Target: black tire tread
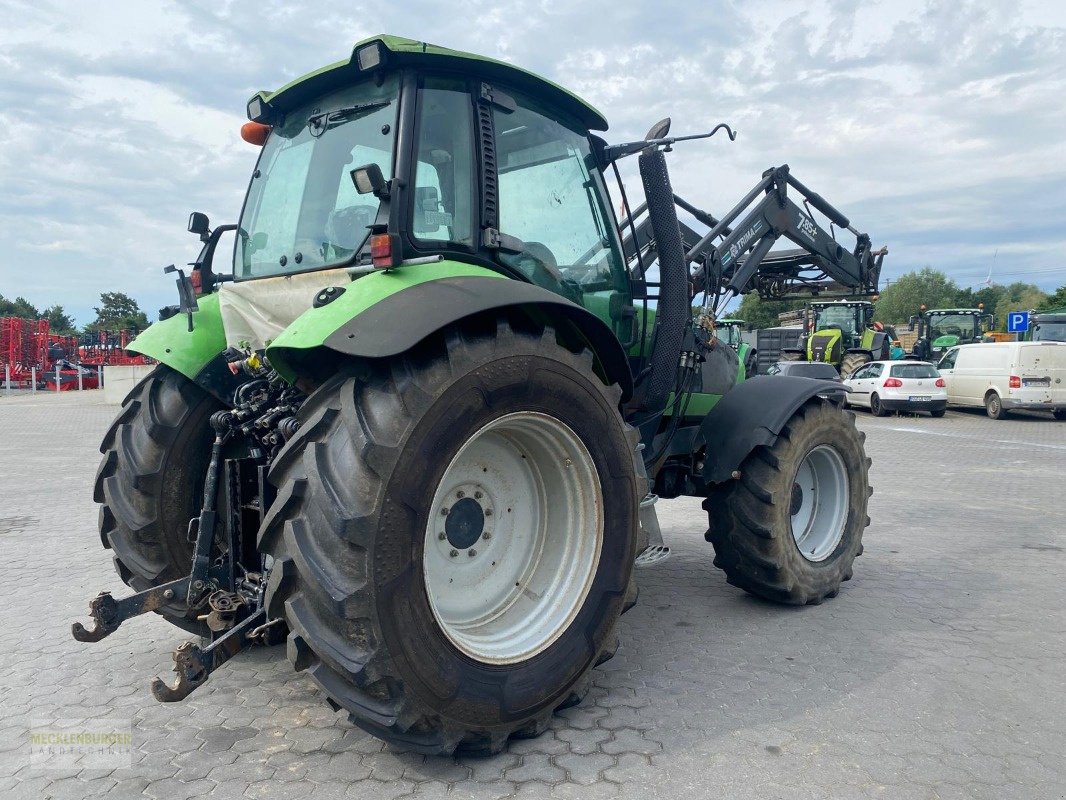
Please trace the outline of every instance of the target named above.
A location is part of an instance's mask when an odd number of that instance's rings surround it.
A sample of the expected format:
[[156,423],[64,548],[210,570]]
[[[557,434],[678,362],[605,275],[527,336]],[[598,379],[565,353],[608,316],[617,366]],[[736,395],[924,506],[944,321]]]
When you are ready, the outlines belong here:
[[[102,546],[114,551],[114,563],[121,580],[137,592],[188,574],[189,561],[182,563],[166,542],[166,532],[162,530],[160,495],[167,481],[169,457],[180,437],[194,435],[188,427],[200,428],[221,404],[197,385],[169,367],[160,365],[134,387],[124,401],[121,410],[104,436],[100,449],[103,455],[94,483],[94,500],[100,504],[98,524]],[[183,602],[173,602],[159,611],[165,618],[184,629],[197,634],[204,633],[204,626],[191,617]]]
[[[393,673],[385,646],[376,639],[372,617],[373,589],[369,581],[371,555],[385,481],[397,458],[404,433],[436,399],[431,386],[443,384],[493,353],[509,353],[517,336],[536,336],[541,349],[553,348],[576,369],[592,374],[592,353],[561,348],[551,327],[536,331],[501,318],[494,331],[453,328],[446,335],[387,362],[357,365],[327,381],[312,394],[300,411],[301,427],[273,462],[269,478],[280,490],[260,530],[259,548],[276,558],[267,593],[269,615],[285,617],[290,629],[287,652],[296,670],[305,670],[324,691],[331,707],[346,710],[352,722],[397,746],[429,754],[449,754],[457,750],[480,755],[500,752],[509,738],[536,736],[548,727],[552,712],[579,703],[590,685],[587,672],[557,706],[509,731],[462,730],[427,711]],[[329,445],[351,447],[358,454],[356,474],[333,475],[326,449]],[[598,664],[613,656],[618,641],[612,632],[594,661]],[[617,385],[602,387],[611,404],[617,406],[622,391]],[[636,602],[636,583],[631,579],[626,606]],[[635,449],[638,433],[627,426],[629,445]],[[332,558],[325,558],[319,543],[328,541]]]
[[[729,583],[750,593],[773,601],[791,605],[818,604],[836,595],[842,582],[852,578],[852,562],[862,551],[861,536],[870,520],[865,510],[872,490],[868,484],[869,457],[861,456],[859,484],[867,489],[858,509],[858,530],[848,552],[815,570],[808,569],[797,551],[787,528],[780,530],[779,504],[788,504],[792,476],[785,471],[800,455],[792,445],[793,429],[800,424],[838,424],[840,436],[853,435],[860,445],[865,439],[865,434],[855,428],[855,414],[841,410],[824,400],[812,400],[803,406],[786,425],[772,446],[756,448],[740,467],[741,479],[714,488],[702,505],[708,513],[709,525],[706,538],[715,546],[714,564],[725,572]],[[847,421],[842,425],[833,422],[834,414]]]

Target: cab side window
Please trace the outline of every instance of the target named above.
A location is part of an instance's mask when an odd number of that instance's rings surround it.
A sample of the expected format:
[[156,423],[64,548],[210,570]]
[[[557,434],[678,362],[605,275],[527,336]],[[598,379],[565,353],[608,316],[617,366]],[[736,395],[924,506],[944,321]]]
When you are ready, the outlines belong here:
[[954,369],[959,350],[955,349],[948,352],[940,361],[938,367],[941,369]]
[[474,246],[474,200],[476,196],[473,154],[473,113],[470,95],[462,80],[429,77],[422,88],[416,171],[412,213],[412,232],[415,239],[427,243],[453,242],[466,247]]

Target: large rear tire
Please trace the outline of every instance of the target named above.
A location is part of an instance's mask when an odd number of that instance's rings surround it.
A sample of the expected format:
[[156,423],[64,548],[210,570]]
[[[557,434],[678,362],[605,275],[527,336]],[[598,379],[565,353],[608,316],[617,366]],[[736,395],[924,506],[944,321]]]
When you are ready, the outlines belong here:
[[786,604],[817,604],[837,594],[843,581],[851,579],[854,559],[862,552],[862,535],[869,522],[866,509],[871,491],[868,480],[869,459],[864,452],[864,434],[856,429],[854,415],[820,399],[808,402],[790,419],[772,446],[756,448],[740,467],[740,478],[715,488],[704,503],[710,519],[707,535],[716,552],[714,563],[726,573],[728,582],[758,596]]
[[[213,435],[209,423],[209,416],[222,407],[219,402],[188,378],[161,364],[136,386],[124,400],[122,409],[106,434],[100,448],[104,456],[95,479],[94,499],[99,504],[99,530],[103,546],[114,551],[114,565],[123,582],[138,592],[187,575],[191,566],[192,546],[187,536],[189,520],[199,513]],[[176,601],[159,610],[167,620],[192,633],[203,636],[208,630],[182,602]]]
[[554,710],[579,701],[588,684],[590,670],[615,652],[617,618],[634,599],[632,574],[638,535],[637,506],[644,489],[634,470],[635,434],[618,413],[619,388],[606,386],[594,373],[590,352],[575,353],[557,343],[555,332],[490,321],[479,328],[454,329],[422,344],[414,354],[358,367],[325,383],[303,404],[300,429],[275,460],[269,478],[280,490],[260,533],[260,548],[275,558],[268,590],[269,614],[284,617],[289,627],[288,654],[297,670],[307,670],[335,707],[347,709],[354,724],[400,747],[431,754],[499,751],[510,736],[535,736],[545,729]]

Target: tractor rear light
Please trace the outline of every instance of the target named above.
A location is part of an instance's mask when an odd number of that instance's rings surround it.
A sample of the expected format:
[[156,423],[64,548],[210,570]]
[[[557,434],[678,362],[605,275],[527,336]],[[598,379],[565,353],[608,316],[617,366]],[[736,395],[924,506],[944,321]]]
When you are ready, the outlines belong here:
[[379,269],[387,269],[395,266],[395,252],[394,241],[395,237],[386,233],[371,234],[370,241],[371,257],[374,268]]
[[193,269],[190,274],[189,279],[195,296],[202,296],[202,277],[199,269]]
[[1009,388],[1013,389],[1017,389],[1021,388],[1021,379],[1017,376],[1011,375],[1009,378]]
[[903,385],[902,381],[899,379],[891,377],[884,381],[883,388],[901,388]]
[[939,378],[936,380],[934,385],[938,388],[945,388],[946,384],[943,378]]

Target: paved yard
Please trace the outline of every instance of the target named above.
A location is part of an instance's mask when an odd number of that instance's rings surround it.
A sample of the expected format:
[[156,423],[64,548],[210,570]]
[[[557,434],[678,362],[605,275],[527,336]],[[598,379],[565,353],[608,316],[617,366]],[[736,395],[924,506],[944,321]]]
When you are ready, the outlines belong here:
[[[662,522],[674,559],[643,573],[641,604],[624,618],[620,654],[598,671],[587,702],[558,716],[551,731],[491,759],[451,761],[393,752],[331,711],[308,680],[290,670],[281,648],[243,653],[183,704],[158,705],[147,691],[153,673],[170,677],[170,652],[184,637],[154,616],[131,621],[102,643],[78,645],[68,630],[99,589],[121,587],[97,536],[91,484],[98,457],[96,446],[115,409],[85,397],[0,397],[0,547],[6,567],[0,585],[0,789],[2,798],[156,797],[418,798],[788,798],[1062,798],[1066,791],[1066,425],[1036,416],[995,423],[977,414],[950,412],[944,419],[859,417],[873,460],[872,524],[854,578],[837,598],[817,608],[780,608],[753,599],[727,585],[712,563],[698,500],[663,502]],[[29,764],[27,731],[31,723],[74,718],[133,721],[133,766],[108,772],[78,768],[47,772]]]

